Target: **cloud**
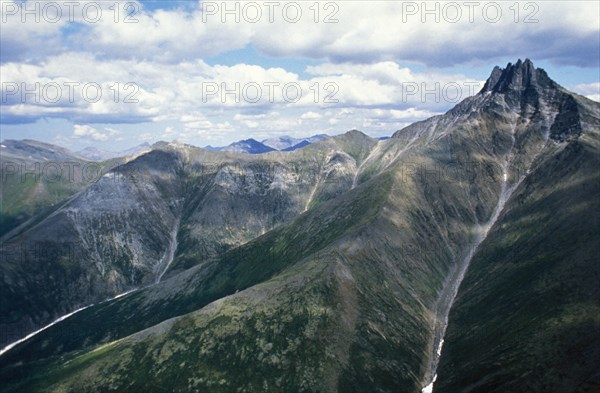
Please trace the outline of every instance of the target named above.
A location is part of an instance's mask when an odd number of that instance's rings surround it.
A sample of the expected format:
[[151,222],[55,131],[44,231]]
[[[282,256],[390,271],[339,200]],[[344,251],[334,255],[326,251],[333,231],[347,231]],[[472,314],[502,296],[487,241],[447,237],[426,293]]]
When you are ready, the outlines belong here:
[[580,94],[585,96],[590,99],[595,101],[600,102],[600,82],[596,82],[592,83],[584,84],[579,84],[573,87],[572,90],[573,91]]
[[[119,131],[108,127],[104,128],[104,132],[99,131],[95,128],[88,125],[83,125],[75,124],[73,128],[73,133],[71,137],[76,139],[88,137],[95,141],[106,141],[119,135],[120,133]],[[119,138],[115,138],[115,140],[119,140]]]
[[[40,59],[48,55],[56,54],[68,50],[62,39],[61,29],[68,23],[68,19],[60,18],[53,22],[54,18],[49,10],[46,13],[48,17],[42,17],[43,3],[29,1],[25,2],[6,0],[0,0],[0,20],[2,24],[2,34],[0,34],[0,62],[17,61],[22,61],[34,59]],[[34,11],[26,14],[25,10]]]
[[320,119],[322,116],[319,114],[315,112],[309,111],[310,112],[306,112],[301,115],[300,118],[304,120],[313,120]]
[[[310,58],[333,63],[375,63],[385,61],[414,62],[441,67],[463,64],[504,61],[508,58],[527,57],[564,64],[592,67],[599,66],[597,50],[600,44],[600,27],[597,19],[600,9],[598,2],[581,1],[559,2],[462,2],[442,1],[429,3],[421,2],[371,2],[367,1],[325,2],[283,2],[271,9],[264,2],[238,1],[228,4],[221,2],[197,2],[183,7],[180,3],[152,10],[142,2],[99,2],[88,1],[78,2],[72,19],[63,2],[55,2],[61,7],[62,16],[55,24],[42,17],[39,23],[22,23],[22,12],[12,10],[21,3],[2,0],[4,17],[2,40],[2,62],[40,59],[72,51],[92,53],[99,58],[130,60],[149,60],[166,63],[191,62],[251,46],[263,54],[280,57]],[[89,3],[101,8],[101,17],[92,23],[81,11]],[[45,2],[29,0],[24,3],[44,9]],[[300,17],[295,20],[296,4],[301,8]],[[254,18],[256,9],[261,18]]]
[[[597,49],[600,43],[597,15],[600,11],[599,3],[582,1],[565,3],[547,2],[512,3],[508,2],[452,2],[377,2],[354,1],[338,3],[337,24],[311,23],[306,19],[303,24],[276,24],[275,29],[281,29],[278,34],[268,27],[261,25],[251,43],[265,53],[278,56],[300,56],[328,60],[333,63],[372,63],[388,60],[417,62],[432,66],[444,67],[459,64],[490,62],[526,56],[568,64],[592,67],[598,65]],[[565,49],[577,47],[576,55]],[[367,11],[369,18],[363,18]],[[289,39],[281,40],[282,35]]]
[[174,127],[170,126],[169,126],[167,127],[166,127],[162,135],[163,138],[169,138],[174,136],[177,132]]
[[[267,68],[255,65],[237,64],[232,66],[218,65],[211,66],[201,61],[166,64],[143,61],[98,59],[93,56],[71,53],[48,58],[43,65],[37,65],[12,62],[0,65],[0,74],[2,79],[3,121],[28,122],[43,118],[66,118],[78,123],[139,123],[151,121],[180,120],[187,129],[229,129],[224,121],[211,121],[211,117],[230,111],[237,115],[241,111],[262,113],[287,111],[291,108],[303,108],[299,120],[316,119],[316,108],[342,107],[386,106],[402,109],[414,107],[437,111],[448,108],[477,91],[482,82],[459,74],[417,73],[390,61],[367,65],[347,63],[341,64],[326,63],[308,67],[306,77],[275,67]],[[234,118],[249,128],[258,128],[257,118]],[[27,94],[33,89],[37,94]],[[478,86],[469,88],[469,83]]]

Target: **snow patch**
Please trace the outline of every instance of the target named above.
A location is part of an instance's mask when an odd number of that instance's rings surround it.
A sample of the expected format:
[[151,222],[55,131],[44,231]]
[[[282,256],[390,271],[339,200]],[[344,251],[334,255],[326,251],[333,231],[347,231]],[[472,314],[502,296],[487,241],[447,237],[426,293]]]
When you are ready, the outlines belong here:
[[433,392],[433,388],[434,382],[435,382],[437,378],[437,373],[433,378],[432,382],[424,388],[422,389],[422,393],[431,393]]
[[170,234],[170,242],[168,248],[165,253],[158,266],[158,267],[165,266],[161,273],[157,277],[155,282],[159,283],[163,276],[167,271],[172,263],[174,259],[175,253],[178,245],[177,240],[177,235],[179,228],[180,222],[178,219],[173,229]]
[[87,306],[82,307],[60,317],[51,323],[8,345],[1,350],[0,351],[0,356],[2,355],[17,345],[28,340],[38,334],[56,324],[83,310],[93,306],[111,301],[117,299],[126,295],[130,293],[139,290],[136,288],[117,295],[111,298],[105,300],[98,303],[91,304]]

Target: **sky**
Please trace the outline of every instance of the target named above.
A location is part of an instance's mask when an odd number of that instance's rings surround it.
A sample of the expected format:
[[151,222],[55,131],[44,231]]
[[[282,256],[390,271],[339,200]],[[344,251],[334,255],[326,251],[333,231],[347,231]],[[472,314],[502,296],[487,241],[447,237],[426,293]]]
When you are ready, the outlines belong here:
[[325,133],[333,136],[355,128],[375,137],[387,136],[409,124],[447,111],[461,100],[478,92],[494,67],[528,58],[562,86],[600,102],[600,2],[592,1],[224,1],[66,1],[0,0],[0,80],[1,84],[0,139],[35,139],[77,150],[90,146],[115,152],[146,142],[175,140],[200,146],[220,146],[251,137],[259,140],[284,135],[299,137]]

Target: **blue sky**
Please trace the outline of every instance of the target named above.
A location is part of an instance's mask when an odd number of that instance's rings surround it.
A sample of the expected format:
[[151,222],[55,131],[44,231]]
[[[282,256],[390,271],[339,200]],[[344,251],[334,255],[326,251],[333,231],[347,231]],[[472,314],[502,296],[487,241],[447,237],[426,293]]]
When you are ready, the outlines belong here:
[[427,2],[397,1],[346,1],[296,2],[228,1],[225,10],[221,1],[154,1],[124,2],[78,1],[69,9],[64,1],[47,2],[1,0],[0,63],[2,98],[0,121],[1,139],[33,138],[78,150],[89,145],[108,150],[121,150],[143,142],[177,140],[201,146],[225,144],[250,137],[261,139],[281,135],[306,136],[319,133],[338,134],[356,128],[374,136],[388,135],[413,122],[446,111],[467,96],[475,93],[494,67],[528,57],[563,86],[595,100],[600,100],[600,11],[598,2],[558,2],[554,1],[492,2]]

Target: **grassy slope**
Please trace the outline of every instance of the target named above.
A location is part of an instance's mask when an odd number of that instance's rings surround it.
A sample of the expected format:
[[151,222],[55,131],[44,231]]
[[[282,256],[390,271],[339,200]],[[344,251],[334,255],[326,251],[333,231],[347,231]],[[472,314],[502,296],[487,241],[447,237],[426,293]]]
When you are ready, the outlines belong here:
[[335,282],[326,283],[316,279],[327,265],[321,261],[311,261],[300,270],[294,269],[279,277],[219,301],[207,308],[164,323],[132,336],[58,363],[47,372],[38,374],[25,389],[29,391],[47,391],[94,392],[115,389],[121,392],[168,392],[209,391],[214,392],[297,391],[299,387],[307,391],[317,391],[325,373],[325,361],[332,358],[334,347],[325,334],[336,318],[334,307],[330,300],[337,287]]

